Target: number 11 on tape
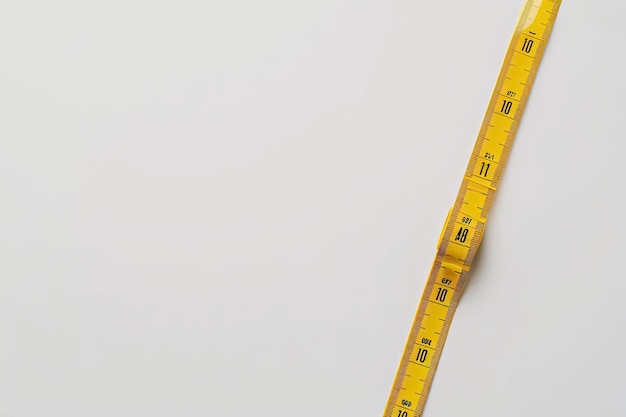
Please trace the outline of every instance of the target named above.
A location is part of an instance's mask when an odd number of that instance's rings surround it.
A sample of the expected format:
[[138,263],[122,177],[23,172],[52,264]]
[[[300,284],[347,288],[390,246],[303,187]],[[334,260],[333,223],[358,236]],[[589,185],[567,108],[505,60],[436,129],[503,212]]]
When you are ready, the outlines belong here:
[[454,206],[450,210],[439,239],[436,256],[420,302],[384,413],[382,417],[416,417],[422,414],[453,316],[467,280],[467,274],[481,242],[489,210],[540,63],[562,0],[526,0],[511,40],[494,90]]

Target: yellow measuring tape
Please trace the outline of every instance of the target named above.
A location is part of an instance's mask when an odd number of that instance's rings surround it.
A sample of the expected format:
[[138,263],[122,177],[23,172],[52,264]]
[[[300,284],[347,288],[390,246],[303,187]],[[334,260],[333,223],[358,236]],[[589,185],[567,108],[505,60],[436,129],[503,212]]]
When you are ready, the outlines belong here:
[[450,210],[439,240],[437,254],[417,311],[383,417],[408,417],[421,416],[451,322],[467,280],[467,274],[481,242],[488,213],[536,74],[562,0],[527,0],[523,9],[512,38],[461,186],[454,205]]

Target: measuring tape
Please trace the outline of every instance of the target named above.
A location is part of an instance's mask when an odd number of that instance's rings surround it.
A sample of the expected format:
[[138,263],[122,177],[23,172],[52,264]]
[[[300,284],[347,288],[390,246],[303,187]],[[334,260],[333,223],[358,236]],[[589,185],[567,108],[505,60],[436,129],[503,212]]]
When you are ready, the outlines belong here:
[[383,417],[421,417],[453,316],[467,280],[467,275],[481,242],[489,209],[507,159],[539,65],[556,18],[561,0],[527,0],[521,14],[511,41],[461,186],[454,205],[449,212],[437,246],[438,251],[417,311]]

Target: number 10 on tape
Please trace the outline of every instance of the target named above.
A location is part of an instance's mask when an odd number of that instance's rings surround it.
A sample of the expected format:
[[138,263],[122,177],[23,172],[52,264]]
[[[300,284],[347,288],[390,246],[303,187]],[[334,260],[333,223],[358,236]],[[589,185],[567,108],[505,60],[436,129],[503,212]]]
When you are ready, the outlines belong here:
[[416,417],[422,414],[453,316],[467,280],[467,275],[480,244],[484,231],[488,213],[521,118],[538,68],[560,7],[561,0],[527,0],[520,16],[510,43],[480,131],[458,194],[454,206],[450,209],[437,246],[437,253],[416,314],[383,417]]

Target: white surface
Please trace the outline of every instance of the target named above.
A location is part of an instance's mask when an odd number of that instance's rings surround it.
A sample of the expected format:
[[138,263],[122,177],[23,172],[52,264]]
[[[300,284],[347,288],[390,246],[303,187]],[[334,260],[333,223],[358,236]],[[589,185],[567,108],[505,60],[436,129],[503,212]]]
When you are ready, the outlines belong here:
[[[452,204],[520,8],[522,0],[488,0],[439,2],[371,0],[279,1],[133,1],[85,2],[5,1],[0,14],[0,141],[0,413],[3,417],[182,416],[381,416],[447,210]],[[626,283],[623,270],[626,229],[624,147],[624,2],[564,1],[498,194],[471,281],[458,309],[424,416],[626,416],[624,334]]]

